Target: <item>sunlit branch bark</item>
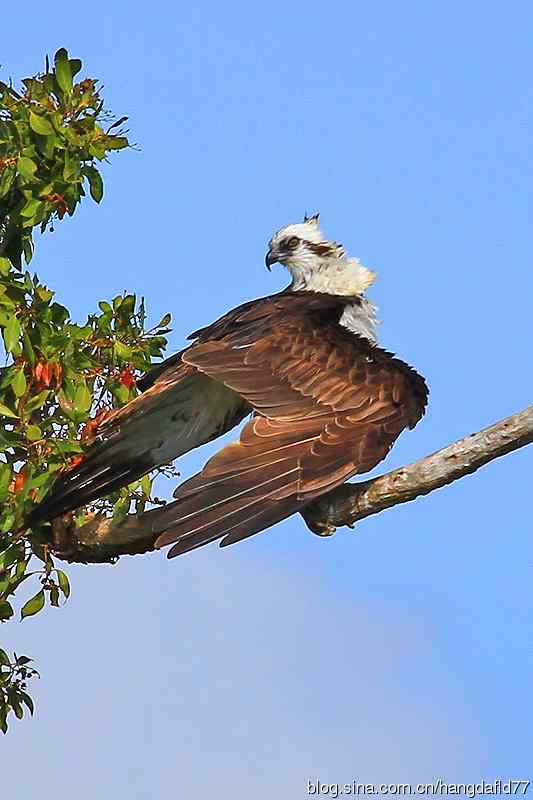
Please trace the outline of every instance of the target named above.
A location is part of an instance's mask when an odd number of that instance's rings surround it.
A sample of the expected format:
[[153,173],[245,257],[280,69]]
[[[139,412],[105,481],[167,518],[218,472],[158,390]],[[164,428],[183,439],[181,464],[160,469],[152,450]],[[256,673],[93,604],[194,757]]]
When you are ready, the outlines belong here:
[[[338,526],[349,525],[398,504],[404,503],[431,492],[471,473],[493,460],[533,442],[533,405],[523,411],[500,421],[415,462],[373,479],[354,484],[345,484],[307,506],[302,515],[311,530],[320,535],[330,535]],[[138,516],[131,515],[116,525],[109,519],[96,517],[75,530],[64,522],[56,521],[54,549],[56,555],[69,561],[90,563],[111,561],[124,554],[139,554],[154,550],[156,535],[152,533],[152,527],[161,512],[159,507]]]

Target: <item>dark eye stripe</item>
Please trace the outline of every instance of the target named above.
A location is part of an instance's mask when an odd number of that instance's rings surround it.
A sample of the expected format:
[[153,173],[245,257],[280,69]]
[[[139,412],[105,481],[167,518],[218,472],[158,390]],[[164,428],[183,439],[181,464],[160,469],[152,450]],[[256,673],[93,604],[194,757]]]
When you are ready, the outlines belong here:
[[309,242],[307,245],[310,250],[319,256],[329,256],[338,255],[339,249],[343,249],[340,246],[333,242],[329,242],[313,243]]

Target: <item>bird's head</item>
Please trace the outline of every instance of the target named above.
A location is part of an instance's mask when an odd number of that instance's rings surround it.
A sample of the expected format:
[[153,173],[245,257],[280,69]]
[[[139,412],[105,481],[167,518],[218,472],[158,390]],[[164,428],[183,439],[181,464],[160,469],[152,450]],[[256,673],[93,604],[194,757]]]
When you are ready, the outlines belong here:
[[270,269],[273,263],[279,262],[288,267],[314,263],[318,259],[326,257],[344,257],[344,248],[337,243],[326,239],[319,225],[319,213],[309,217],[305,216],[303,222],[287,225],[276,232],[271,238],[265,260],[266,266]]
[[361,295],[375,281],[376,273],[366,268],[355,258],[348,258],[342,245],[336,242],[327,240],[320,227],[318,213],[310,217],[305,216],[303,222],[284,226],[273,235],[269,243],[265,261],[266,265],[269,270],[274,263],[279,262],[286,266],[292,277],[292,289],[328,292],[345,296]]

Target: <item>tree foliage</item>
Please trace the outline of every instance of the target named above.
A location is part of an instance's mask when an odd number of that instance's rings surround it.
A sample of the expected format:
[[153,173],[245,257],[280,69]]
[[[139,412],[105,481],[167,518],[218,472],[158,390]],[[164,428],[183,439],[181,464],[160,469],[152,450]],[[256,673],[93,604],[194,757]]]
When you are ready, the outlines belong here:
[[[0,326],[6,365],[0,369],[0,622],[15,616],[13,597],[23,583],[26,600],[19,611],[22,619],[39,613],[46,605],[57,606],[71,594],[67,575],[56,567],[47,543],[47,525],[28,534],[19,530],[29,509],[46,495],[57,475],[77,462],[85,444],[94,435],[95,419],[136,396],[136,376],[150,367],[154,358],[162,357],[169,316],[147,331],[144,303],[132,294],[124,294],[102,302],[83,324],[73,321],[69,310],[55,299],[55,293],[25,267],[33,257],[35,228],[48,233],[58,221],[73,215],[86,192],[98,203],[103,197],[103,183],[97,164],[106,160],[110,152],[130,146],[122,126],[127,117],[115,121],[105,109],[97,81],[91,78],[73,82],[83,65],[61,48],[42,74],[23,80],[19,90],[0,81]],[[27,656],[10,656],[0,649],[0,730],[6,732],[10,715],[20,719],[26,707],[33,714],[33,703],[26,691],[26,682],[37,674]],[[142,511],[151,496],[152,478],[148,476],[77,513],[75,523],[82,523],[89,514],[108,514],[119,520],[132,509]]]

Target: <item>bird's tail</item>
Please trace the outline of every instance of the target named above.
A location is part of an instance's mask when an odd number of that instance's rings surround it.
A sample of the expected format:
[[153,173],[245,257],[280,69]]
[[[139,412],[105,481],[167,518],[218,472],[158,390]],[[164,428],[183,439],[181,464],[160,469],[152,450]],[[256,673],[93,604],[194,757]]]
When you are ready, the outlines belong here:
[[267,470],[262,464],[240,472],[214,476],[205,471],[196,475],[181,485],[175,495],[177,499],[165,508],[154,527],[154,533],[161,533],[156,541],[157,548],[175,542],[168,554],[169,558],[182,554],[223,537],[221,547],[233,544],[275,524],[299,510],[305,505],[297,496],[300,469],[298,461],[293,458],[283,458]]

